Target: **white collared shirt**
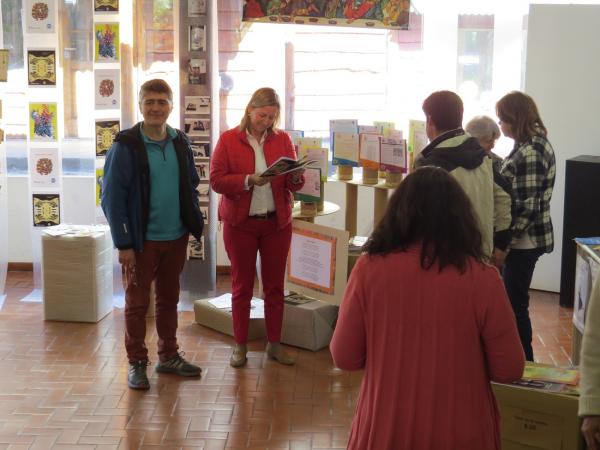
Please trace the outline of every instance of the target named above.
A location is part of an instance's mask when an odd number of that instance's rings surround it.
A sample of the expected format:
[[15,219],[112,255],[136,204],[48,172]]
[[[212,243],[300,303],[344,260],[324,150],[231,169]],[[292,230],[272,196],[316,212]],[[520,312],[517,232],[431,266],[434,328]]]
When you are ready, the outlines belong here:
[[[253,185],[253,190],[249,213],[249,215],[265,214],[266,213],[276,211],[271,185],[272,184],[268,183],[262,186]],[[267,168],[263,146],[267,133],[266,131],[261,138],[260,142],[247,131],[246,133],[248,140],[254,151],[255,157],[255,173],[263,173]],[[248,184],[246,177],[246,185],[249,190]]]

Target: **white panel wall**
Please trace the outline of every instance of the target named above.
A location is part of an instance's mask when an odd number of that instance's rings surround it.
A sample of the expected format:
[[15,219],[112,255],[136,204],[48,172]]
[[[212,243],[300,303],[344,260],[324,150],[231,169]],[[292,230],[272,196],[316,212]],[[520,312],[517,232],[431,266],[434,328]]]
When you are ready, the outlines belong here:
[[580,155],[600,155],[600,145],[596,136],[600,117],[600,5],[531,5],[529,14],[525,89],[536,101],[543,120],[549,131],[549,138],[555,150],[557,163],[557,177],[551,205],[552,220],[555,227],[555,247],[554,252],[541,258],[537,266],[532,284],[533,288],[557,292],[560,288],[565,167],[565,160]]

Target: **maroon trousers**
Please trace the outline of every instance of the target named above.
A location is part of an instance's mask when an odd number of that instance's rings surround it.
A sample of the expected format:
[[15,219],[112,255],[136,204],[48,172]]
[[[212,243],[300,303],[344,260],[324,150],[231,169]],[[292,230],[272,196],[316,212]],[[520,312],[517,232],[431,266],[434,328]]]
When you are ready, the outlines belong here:
[[234,335],[236,343],[245,344],[247,340],[250,312],[250,302],[253,295],[257,252],[261,253],[261,274],[263,285],[265,313],[265,319],[268,342],[280,342],[283,314],[284,281],[286,261],[291,241],[292,228],[290,223],[282,229],[278,228],[277,219],[275,215],[267,219],[255,219],[250,217],[240,225],[235,227],[225,222],[223,232],[225,248],[231,262],[232,288],[232,308]]
[[178,323],[177,308],[180,290],[179,278],[185,262],[188,237],[186,232],[181,238],[171,241],[145,241],[143,251],[135,253],[136,259],[136,265],[134,273],[126,272],[125,311],[125,345],[129,362],[148,361],[148,350],[145,344],[146,326],[146,315],[149,303],[151,281],[155,281],[156,304],[156,328],[158,336],[158,353],[160,361],[163,362],[175,356],[178,350],[176,335]]

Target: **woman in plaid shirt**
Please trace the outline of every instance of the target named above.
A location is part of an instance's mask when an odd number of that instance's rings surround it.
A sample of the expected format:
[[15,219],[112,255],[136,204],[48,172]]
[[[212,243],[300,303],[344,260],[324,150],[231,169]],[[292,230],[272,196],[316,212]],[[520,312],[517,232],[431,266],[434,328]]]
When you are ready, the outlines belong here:
[[550,204],[556,171],[554,151],[547,138],[547,131],[542,121],[535,103],[531,97],[524,93],[513,91],[501,98],[496,105],[496,110],[502,132],[505,136],[514,139],[514,148],[504,162],[501,172],[512,184],[514,207],[514,213],[512,230],[513,236],[503,272],[505,286],[515,314],[518,329],[527,360],[533,361],[532,332],[528,309],[529,305],[529,289],[536,262],[542,254],[552,252],[554,243],[553,230],[550,213]]

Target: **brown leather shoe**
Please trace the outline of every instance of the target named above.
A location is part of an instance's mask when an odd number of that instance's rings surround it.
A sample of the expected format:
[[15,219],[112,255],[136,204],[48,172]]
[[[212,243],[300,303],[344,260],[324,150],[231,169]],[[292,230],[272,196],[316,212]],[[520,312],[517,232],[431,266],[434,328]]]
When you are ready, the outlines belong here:
[[230,358],[230,366],[235,367],[240,367],[246,364],[247,360],[247,346],[244,344],[236,344],[233,350],[232,354]]
[[271,359],[273,359],[281,364],[286,365],[295,365],[295,359],[284,350],[280,343],[276,342],[269,342],[266,349],[267,355]]

